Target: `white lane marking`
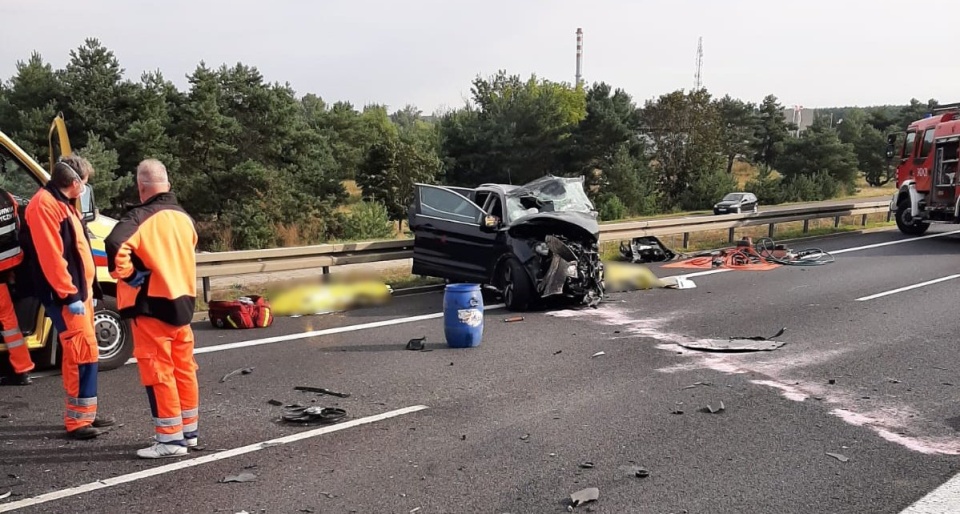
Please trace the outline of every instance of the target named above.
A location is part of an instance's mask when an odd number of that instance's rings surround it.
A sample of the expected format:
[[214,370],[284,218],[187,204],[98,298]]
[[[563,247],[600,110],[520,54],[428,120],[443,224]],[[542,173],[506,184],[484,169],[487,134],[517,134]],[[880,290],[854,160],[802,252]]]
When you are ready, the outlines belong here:
[[955,274],[949,276],[921,283],[871,295],[856,299],[856,301],[866,301],[898,293],[915,289],[926,286],[960,278],[960,274]]
[[960,234],[960,230],[953,231],[909,238],[886,242],[873,244],[845,249],[830,251],[828,253],[836,255],[851,252],[882,247],[892,245],[907,243],[927,239],[942,237],[956,234]]
[[[272,337],[204,347],[195,348],[194,355],[203,354],[289,341],[349,332],[383,327],[433,319],[442,318],[444,313],[436,313],[367,323],[284,335]],[[32,378],[41,378],[61,375],[60,371],[51,370],[34,374],[30,373]],[[484,307],[484,312],[496,310],[505,308],[505,304],[495,304]],[[130,358],[124,365],[136,364],[136,358]]]
[[[433,319],[442,318],[444,313],[437,313],[379,321],[356,325],[351,325],[273,337],[205,347],[195,349],[194,354],[200,354],[209,353],[295,340],[356,331],[377,328]],[[505,307],[504,303],[484,307],[484,312],[501,309]],[[135,363],[136,359],[130,359],[126,364]]]
[[167,473],[258,451],[278,445],[287,444],[314,437],[427,409],[425,405],[417,405],[362,418],[352,420],[290,435],[225,451],[179,461],[124,475],[100,480],[75,487],[52,492],[10,503],[0,503],[0,512],[7,512],[86,493]]
[[958,503],[960,505],[960,474],[958,474],[905,509],[899,514],[940,514],[948,512],[956,512]]

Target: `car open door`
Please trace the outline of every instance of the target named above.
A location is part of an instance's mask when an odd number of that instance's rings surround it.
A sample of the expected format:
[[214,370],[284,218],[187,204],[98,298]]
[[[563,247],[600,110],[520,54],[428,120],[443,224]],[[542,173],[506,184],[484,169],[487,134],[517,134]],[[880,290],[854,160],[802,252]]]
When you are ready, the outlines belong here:
[[410,228],[415,236],[412,274],[442,278],[451,280],[484,283],[489,279],[488,269],[494,253],[494,243],[497,236],[496,227],[484,227],[491,221],[483,209],[461,193],[451,188],[425,184],[416,184],[413,203],[409,215]]

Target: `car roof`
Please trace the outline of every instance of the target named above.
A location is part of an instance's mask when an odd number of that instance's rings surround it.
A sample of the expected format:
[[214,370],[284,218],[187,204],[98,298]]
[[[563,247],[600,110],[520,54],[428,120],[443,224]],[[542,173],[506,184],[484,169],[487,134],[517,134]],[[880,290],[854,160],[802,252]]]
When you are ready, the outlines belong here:
[[521,186],[505,184],[486,183],[480,185],[475,189],[492,189],[500,191],[505,193],[516,189]]

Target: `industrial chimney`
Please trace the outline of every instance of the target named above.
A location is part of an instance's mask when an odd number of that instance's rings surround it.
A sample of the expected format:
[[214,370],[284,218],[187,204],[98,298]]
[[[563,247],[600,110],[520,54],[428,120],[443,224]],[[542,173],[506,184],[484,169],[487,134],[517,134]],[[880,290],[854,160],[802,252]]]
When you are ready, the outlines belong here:
[[578,28],[576,32],[577,38],[576,63],[576,84],[577,86],[581,85],[582,81],[582,50],[583,32],[581,28]]

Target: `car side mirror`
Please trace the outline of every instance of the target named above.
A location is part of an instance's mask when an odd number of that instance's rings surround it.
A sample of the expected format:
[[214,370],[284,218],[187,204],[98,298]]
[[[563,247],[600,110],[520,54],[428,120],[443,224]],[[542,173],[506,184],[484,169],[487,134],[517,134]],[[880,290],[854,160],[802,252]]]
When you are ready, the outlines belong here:
[[91,222],[95,220],[97,216],[97,211],[95,205],[94,194],[92,186],[88,184],[84,184],[84,189],[79,198],[81,215],[84,222]]
[[482,222],[481,226],[484,231],[495,231],[500,228],[500,220],[497,216],[489,215],[485,215]]

